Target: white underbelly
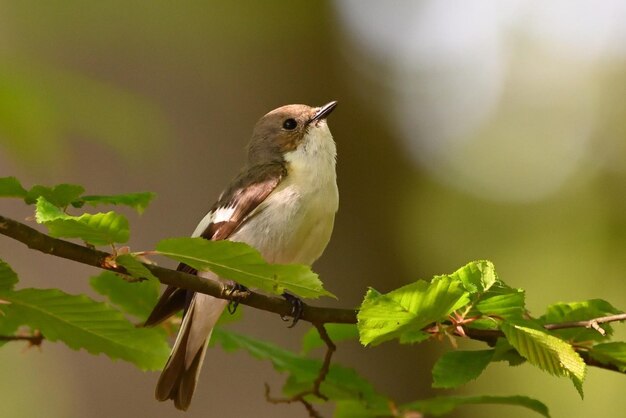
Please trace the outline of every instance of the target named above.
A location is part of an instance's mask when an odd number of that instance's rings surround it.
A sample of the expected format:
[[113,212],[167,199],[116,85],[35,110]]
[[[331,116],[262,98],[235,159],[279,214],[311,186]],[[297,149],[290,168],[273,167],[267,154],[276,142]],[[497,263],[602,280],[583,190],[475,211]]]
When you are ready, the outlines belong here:
[[322,190],[304,196],[294,187],[281,188],[270,195],[266,201],[262,203],[257,212],[238,230],[228,239],[243,242],[251,245],[260,251],[262,255],[268,262],[284,264],[295,263],[311,265],[323,252],[330,238],[338,205],[338,196],[336,186],[332,184]]

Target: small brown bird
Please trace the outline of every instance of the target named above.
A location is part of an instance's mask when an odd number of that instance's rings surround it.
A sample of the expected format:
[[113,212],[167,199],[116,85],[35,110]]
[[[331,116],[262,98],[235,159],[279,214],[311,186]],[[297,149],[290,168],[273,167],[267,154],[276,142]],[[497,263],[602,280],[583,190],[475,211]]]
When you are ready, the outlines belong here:
[[[338,102],[334,101],[320,107],[311,107],[304,105],[287,105],[269,112],[256,123],[248,149],[248,161],[241,172],[221,195],[208,213],[199,223],[192,236],[213,240],[226,239],[246,243],[256,248],[269,263],[297,263],[310,265],[321,256],[330,238],[338,205],[338,191],[336,183],[336,147],[326,122],[327,117],[335,108]],[[185,309],[182,324],[169,358],[156,386],[156,398],[161,401],[172,399],[178,409],[186,410],[191,402],[212,330],[227,304],[227,300],[168,286],[146,322],[148,326],[157,324],[181,309]],[[181,263],[178,269],[212,280],[222,280],[211,272],[199,272]]]

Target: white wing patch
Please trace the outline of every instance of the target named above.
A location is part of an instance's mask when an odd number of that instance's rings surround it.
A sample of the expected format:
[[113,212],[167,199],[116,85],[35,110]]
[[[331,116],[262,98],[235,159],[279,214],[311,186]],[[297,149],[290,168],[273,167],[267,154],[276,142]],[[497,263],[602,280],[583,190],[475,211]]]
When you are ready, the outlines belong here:
[[192,237],[200,237],[207,228],[211,223],[217,223],[229,221],[234,213],[235,209],[234,205],[229,207],[221,207],[215,210],[208,213],[200,222],[197,226],[192,235]]
[[216,209],[213,213],[213,217],[212,222],[215,223],[225,222],[230,220],[235,211],[235,207],[233,206],[229,206],[231,207],[223,207]]

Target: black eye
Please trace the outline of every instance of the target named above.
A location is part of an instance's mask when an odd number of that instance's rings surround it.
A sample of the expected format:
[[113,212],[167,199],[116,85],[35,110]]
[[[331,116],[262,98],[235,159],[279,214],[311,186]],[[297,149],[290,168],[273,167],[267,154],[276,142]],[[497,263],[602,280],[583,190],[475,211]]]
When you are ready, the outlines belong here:
[[288,119],[283,122],[283,128],[287,130],[292,130],[296,128],[297,126],[297,122],[295,119],[291,118]]

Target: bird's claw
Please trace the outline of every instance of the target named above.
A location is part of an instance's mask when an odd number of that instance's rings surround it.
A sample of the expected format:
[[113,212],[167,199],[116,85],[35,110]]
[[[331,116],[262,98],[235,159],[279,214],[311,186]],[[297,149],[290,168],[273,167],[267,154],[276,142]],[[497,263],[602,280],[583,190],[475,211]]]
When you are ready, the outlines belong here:
[[238,307],[240,302],[237,300],[230,300],[227,306],[227,311],[228,309],[229,314],[234,315]]
[[242,298],[244,298],[247,293],[249,293],[249,289],[242,285],[237,283],[233,283],[224,290],[223,294],[227,297],[233,298],[229,302],[227,306],[228,311],[232,316],[236,311]]
[[[288,328],[293,328],[301,318],[305,305],[303,301],[299,298],[295,296],[288,293],[283,293],[282,295],[285,300],[291,304],[291,310],[289,315],[293,318],[291,323]],[[284,321],[289,321],[289,317],[281,315],[281,319]]]

